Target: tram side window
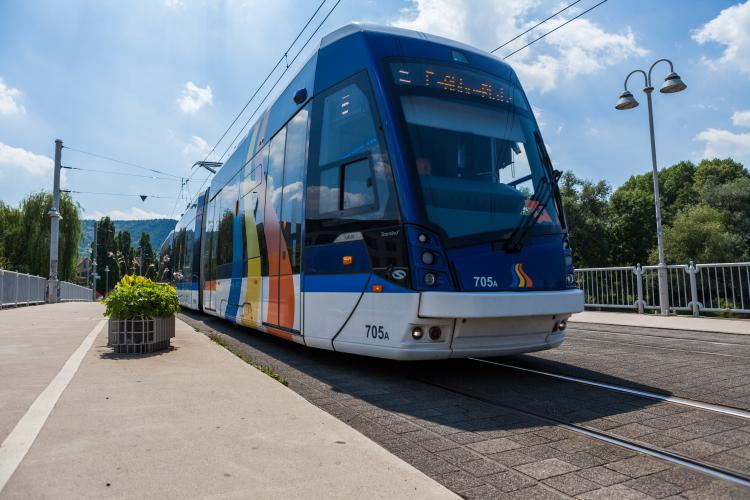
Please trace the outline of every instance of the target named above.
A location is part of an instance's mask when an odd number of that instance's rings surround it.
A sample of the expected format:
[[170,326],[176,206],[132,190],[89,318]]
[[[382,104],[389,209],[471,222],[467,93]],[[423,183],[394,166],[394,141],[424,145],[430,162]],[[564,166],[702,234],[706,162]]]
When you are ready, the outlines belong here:
[[231,277],[231,266],[233,259],[233,244],[234,222],[238,200],[238,195],[240,179],[240,172],[224,186],[217,196],[218,203],[215,216],[217,227],[216,231],[218,239],[216,257],[218,267],[217,278],[221,279]]
[[365,221],[395,222],[399,220],[398,206],[392,172],[380,128],[367,72],[361,72],[318,96],[313,103],[313,121],[310,138],[306,216],[309,232],[313,235],[324,226],[358,220]]

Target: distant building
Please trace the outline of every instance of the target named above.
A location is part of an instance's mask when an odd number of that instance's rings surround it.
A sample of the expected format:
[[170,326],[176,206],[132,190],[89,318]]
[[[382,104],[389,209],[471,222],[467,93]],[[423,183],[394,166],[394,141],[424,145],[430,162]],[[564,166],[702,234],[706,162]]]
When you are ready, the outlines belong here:
[[76,267],[77,282],[86,286],[88,286],[87,281],[89,279],[91,272],[91,261],[90,257],[85,257],[79,261]]

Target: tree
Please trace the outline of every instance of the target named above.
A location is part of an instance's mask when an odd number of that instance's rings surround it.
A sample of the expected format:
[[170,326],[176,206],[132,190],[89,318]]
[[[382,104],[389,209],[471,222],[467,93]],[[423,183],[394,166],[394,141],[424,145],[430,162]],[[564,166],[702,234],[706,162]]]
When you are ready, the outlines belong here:
[[[117,260],[116,230],[114,225],[110,218],[105,216],[99,220],[96,226],[96,249],[92,241],[92,252],[94,253],[97,263],[97,273],[100,277],[97,282],[97,292],[103,295],[106,293],[107,280],[108,282],[110,291],[120,278],[120,265]],[[108,280],[105,269],[109,267]]]
[[142,232],[140,238],[138,250],[138,258],[142,260],[142,265],[143,275],[152,279],[156,279],[157,265],[156,256],[150,241],[150,235],[146,232]]
[[710,184],[701,189],[701,200],[705,204],[723,212],[725,215],[728,228],[742,238],[743,242],[737,253],[735,260],[748,260],[750,245],[750,176],[743,176],[719,185]]
[[610,237],[610,265],[633,265],[639,263],[647,264],[650,250],[656,246],[656,236],[653,192],[645,189],[641,180],[632,178],[613,193],[609,201]]
[[747,177],[750,175],[743,165],[729,158],[725,159],[714,158],[714,159],[701,161],[695,171],[694,184],[695,189],[699,192],[711,185],[718,185],[727,183],[742,177]]
[[126,229],[117,233],[115,238],[116,252],[118,263],[122,274],[133,274],[137,263],[134,260],[134,253],[132,247],[131,235]]
[[[3,265],[22,272],[49,278],[50,219],[48,213],[53,205],[52,193],[40,192],[27,196],[21,203],[19,209],[14,209],[3,204],[0,208],[0,243]],[[61,193],[59,207],[62,218],[60,222],[58,253],[58,279],[68,281],[75,280],[78,261],[78,247],[82,234],[78,205],[68,193]]]
[[608,206],[607,202],[611,188],[605,181],[593,182],[578,178],[571,172],[566,172],[561,179],[560,188],[574,254],[574,262],[577,267],[607,266],[609,256],[608,223]]
[[[683,161],[659,171],[660,195],[661,197],[663,220],[665,224],[670,224],[678,212],[697,203],[699,199],[698,193],[694,187],[694,178],[696,170],[696,166],[690,161]],[[652,182],[652,177],[648,175],[648,181]]]
[[20,210],[9,206],[0,201],[0,269],[6,269],[11,270],[16,269],[17,256],[20,254],[21,232],[21,214]]
[[[672,225],[664,230],[664,241],[665,253],[668,261],[684,263],[691,261],[702,263],[717,262],[731,262],[747,257],[747,247],[743,245],[743,238],[728,227],[728,213],[716,209],[705,204],[699,204],[687,208],[677,214]],[[653,250],[651,257],[653,261],[659,258]]]

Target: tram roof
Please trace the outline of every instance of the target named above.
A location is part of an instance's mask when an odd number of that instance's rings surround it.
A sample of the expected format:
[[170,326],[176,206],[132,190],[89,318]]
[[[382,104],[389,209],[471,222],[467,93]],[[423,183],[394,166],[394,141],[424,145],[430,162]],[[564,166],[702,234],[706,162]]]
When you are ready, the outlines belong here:
[[[470,56],[471,66],[497,74],[513,75],[511,67],[495,56],[481,49],[450,39],[414,30],[363,23],[352,23],[343,26],[324,36],[318,48],[294,76],[284,90],[277,94],[270,105],[255,120],[248,133],[224,165],[211,180],[211,197],[230,180],[239,167],[236,163],[238,156],[244,156],[242,163],[250,157],[276,133],[300,108],[293,100],[294,94],[301,89],[307,89],[309,97],[314,95],[358,71],[371,68],[381,57],[400,55],[451,61],[450,50],[458,50]],[[242,146],[249,136],[254,144]],[[241,155],[235,155],[238,149]]]

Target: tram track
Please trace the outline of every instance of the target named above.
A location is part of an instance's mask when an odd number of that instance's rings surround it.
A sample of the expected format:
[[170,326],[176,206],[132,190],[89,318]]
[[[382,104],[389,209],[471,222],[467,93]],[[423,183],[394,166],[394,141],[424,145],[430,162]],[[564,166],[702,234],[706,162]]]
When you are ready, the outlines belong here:
[[[718,356],[732,358],[750,360],[750,356],[741,356],[732,354],[720,353],[708,351],[699,351],[670,347],[658,346],[633,342],[624,342],[616,340],[610,340],[598,338],[586,337],[585,340],[590,341],[608,343],[613,343],[622,346],[645,347],[653,349],[682,352],[692,354],[696,354],[714,356]],[[606,332],[597,332],[600,333],[608,333]]]
[[614,384],[611,384],[583,378],[528,368],[510,364],[477,358],[469,358],[470,360],[520,371],[586,385],[612,391],[646,398],[654,400],[677,404],[745,419],[750,421],[750,412],[741,409],[723,405],[714,404],[648,391],[640,390]]
[[672,464],[679,465],[715,478],[727,481],[750,488],[750,476],[695,458],[691,458],[675,452],[666,450],[637,441],[615,436],[602,431],[593,429],[555,417],[510,404],[501,402],[441,383],[420,378],[412,378],[417,382],[452,393],[459,396],[471,399],[500,408],[507,409],[578,434],[592,438],[602,442],[622,447],[648,456],[666,461]]
[[[568,494],[560,482],[551,483],[535,472],[551,466],[573,469],[575,474],[565,475],[594,487],[600,474],[620,474],[616,481],[626,489],[631,481],[645,488],[649,480],[662,485],[674,494],[679,490],[711,495],[716,491],[731,492],[738,498],[750,494],[750,469],[741,463],[740,455],[728,455],[719,450],[725,445],[707,443],[703,448],[672,446],[678,440],[689,444],[689,426],[714,428],[710,435],[748,434],[739,430],[747,427],[745,418],[733,423],[735,415],[710,414],[702,408],[682,409],[668,401],[655,406],[652,399],[563,380],[546,383],[542,375],[498,367],[471,359],[412,364],[401,364],[373,359],[363,365],[361,358],[318,352],[313,355],[295,345],[286,345],[264,337],[249,336],[233,327],[207,321],[205,326],[223,332],[257,363],[272,367],[290,381],[290,388],[327,412],[345,422],[457,493],[475,485],[507,492],[526,487],[528,493],[546,488]],[[627,434],[624,430],[632,421],[654,426],[650,435]],[[729,453],[743,444],[734,443],[725,448]],[[666,436],[671,428],[685,435]]]
[[[581,328],[571,323],[568,324],[568,329],[572,331],[587,332],[591,333],[604,334],[618,336],[630,336],[643,337],[652,339],[656,338],[661,339],[677,340],[683,342],[693,342],[726,346],[735,346],[750,347],[750,343],[734,342],[719,341],[703,339],[656,334],[650,334],[630,332],[603,330]],[[721,334],[724,335],[740,336],[738,334]]]

